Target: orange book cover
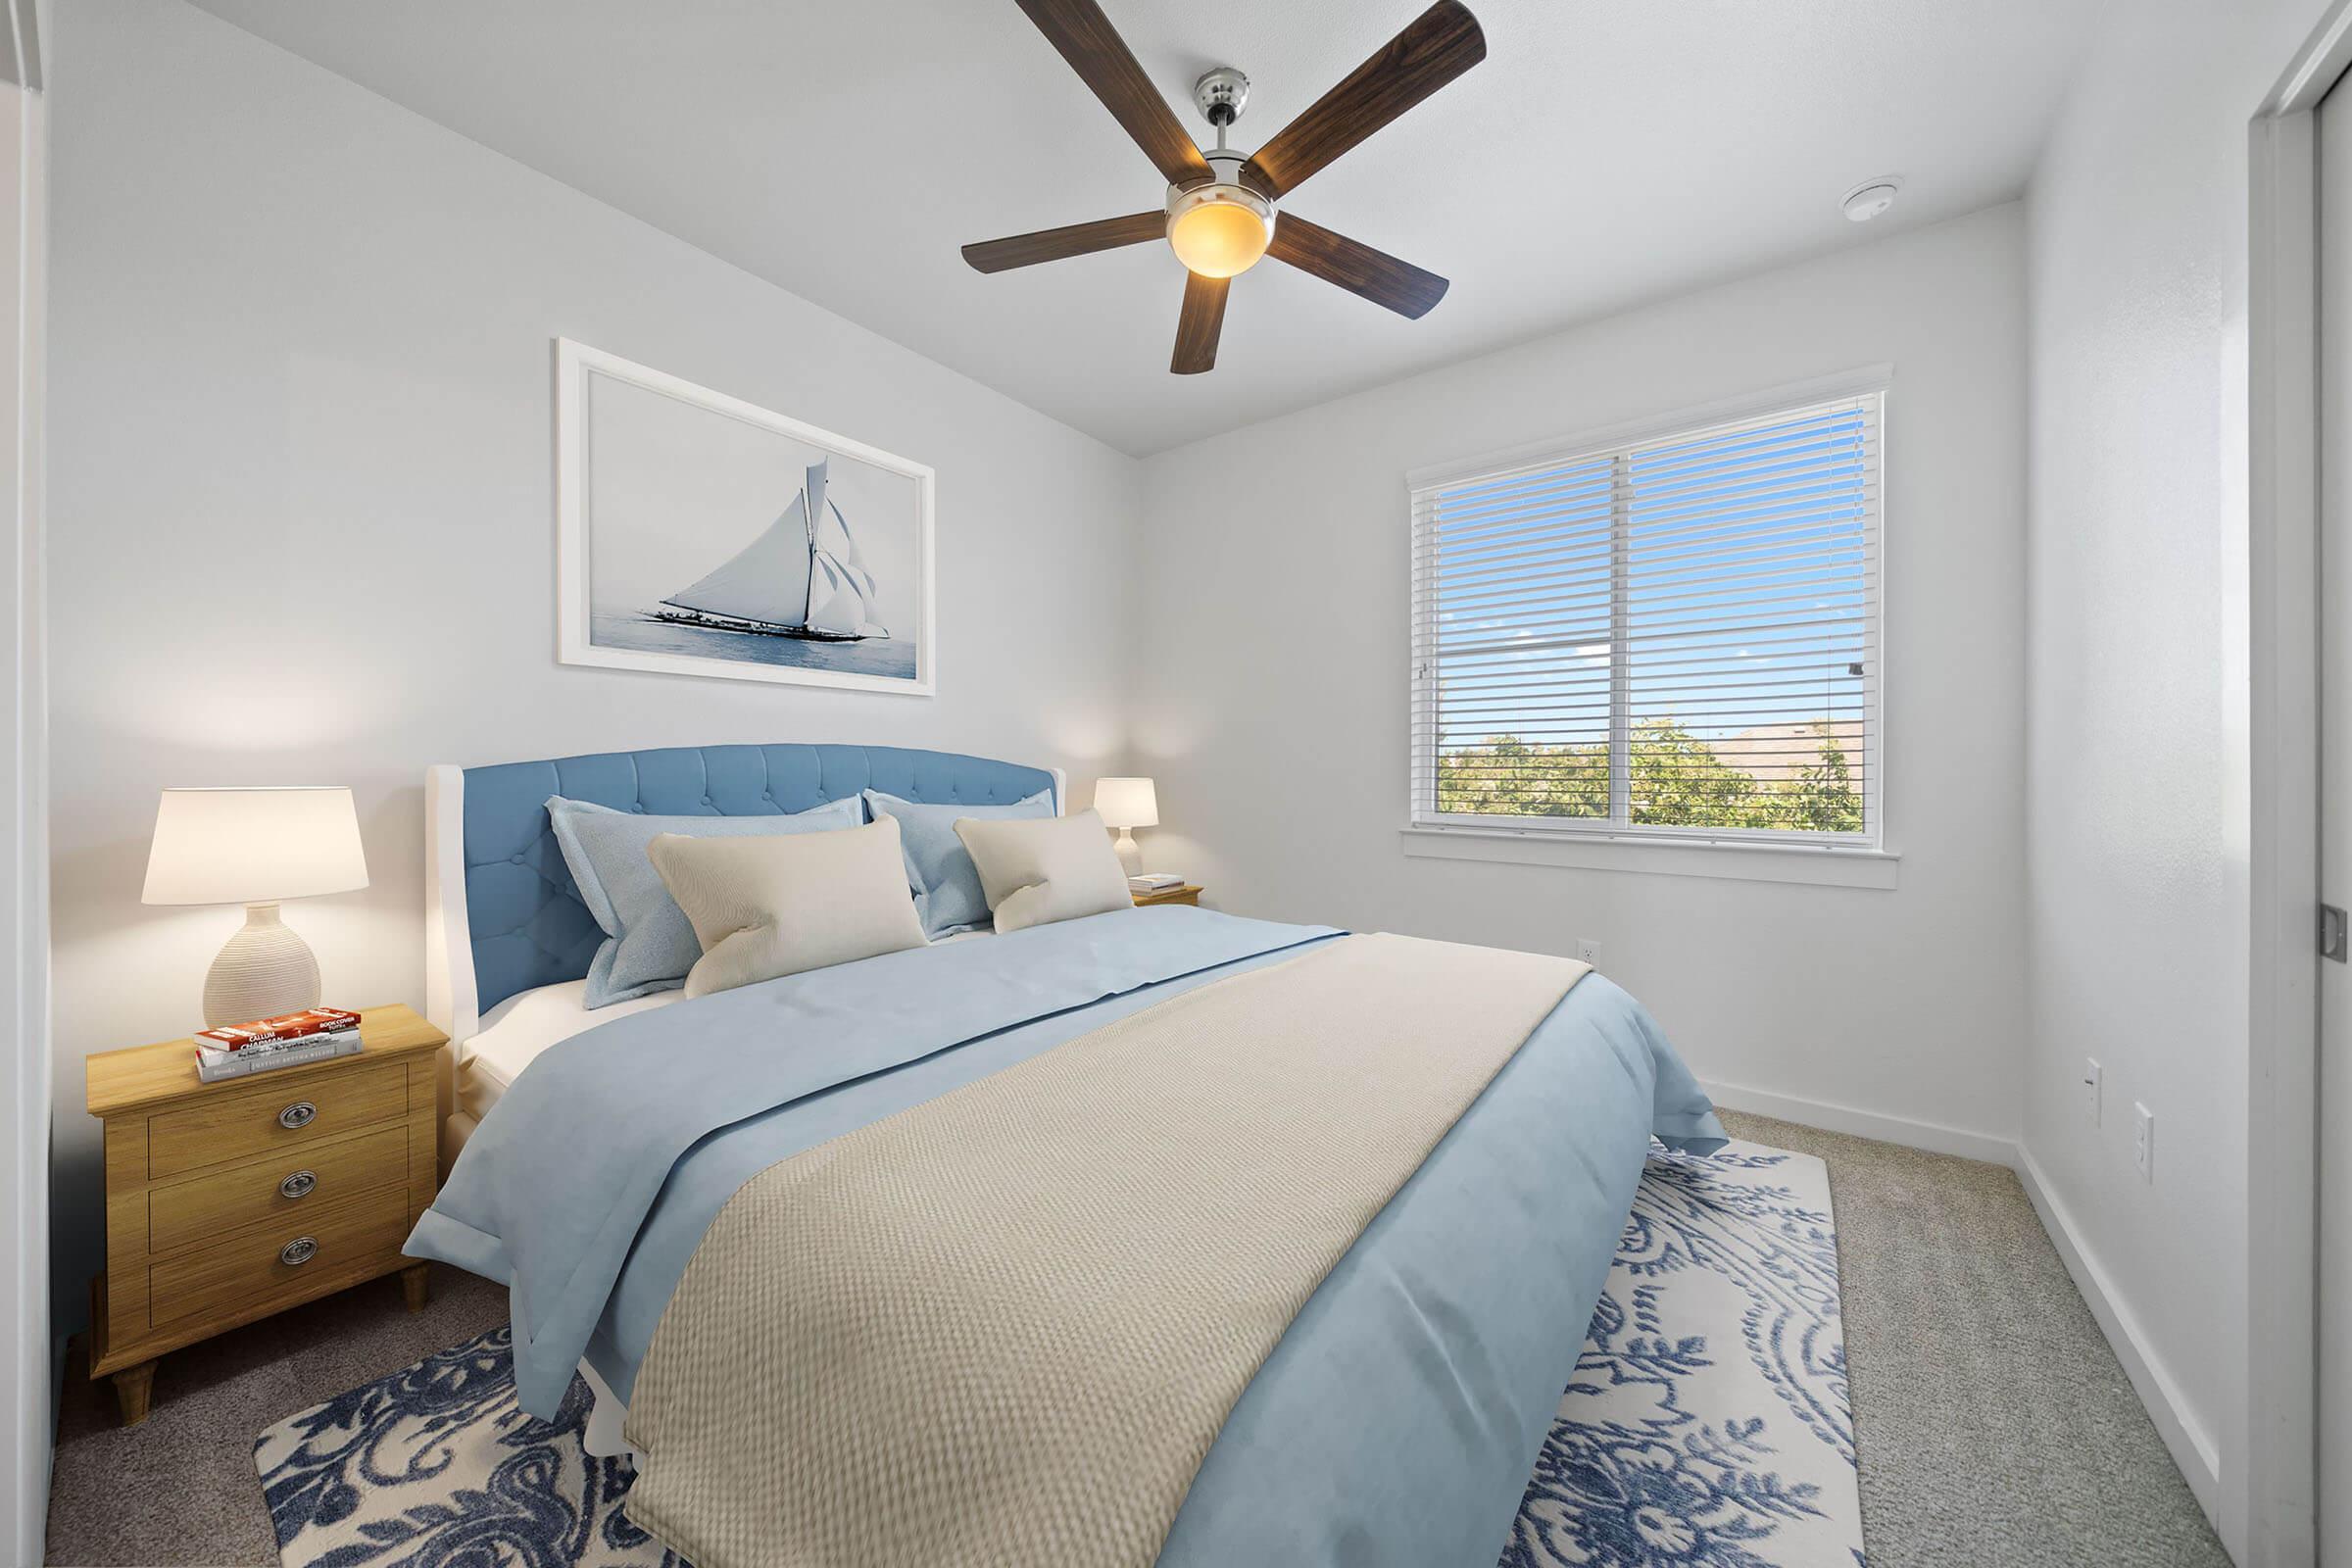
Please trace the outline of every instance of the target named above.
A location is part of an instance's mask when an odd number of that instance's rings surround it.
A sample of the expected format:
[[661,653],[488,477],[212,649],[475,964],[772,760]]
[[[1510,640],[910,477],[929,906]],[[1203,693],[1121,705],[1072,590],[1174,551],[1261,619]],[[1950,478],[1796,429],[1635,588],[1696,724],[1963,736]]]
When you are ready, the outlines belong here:
[[286,1042],[320,1034],[359,1028],[361,1021],[360,1014],[346,1009],[318,1007],[231,1026],[220,1026],[197,1032],[197,1043],[232,1052],[254,1046]]

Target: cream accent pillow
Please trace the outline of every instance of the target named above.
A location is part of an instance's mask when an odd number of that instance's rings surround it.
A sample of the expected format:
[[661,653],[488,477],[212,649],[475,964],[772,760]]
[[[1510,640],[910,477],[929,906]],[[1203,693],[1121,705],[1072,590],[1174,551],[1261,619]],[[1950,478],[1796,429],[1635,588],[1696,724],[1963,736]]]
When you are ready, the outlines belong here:
[[999,933],[1134,906],[1123,867],[1097,812],[1091,808],[1071,816],[1025,819],[959,819],[954,824],[976,867]]
[[662,833],[649,842],[647,856],[691,925],[704,951],[685,978],[684,994],[690,998],[927,944],[907,882],[897,821],[886,818],[866,826],[789,836],[704,838]]

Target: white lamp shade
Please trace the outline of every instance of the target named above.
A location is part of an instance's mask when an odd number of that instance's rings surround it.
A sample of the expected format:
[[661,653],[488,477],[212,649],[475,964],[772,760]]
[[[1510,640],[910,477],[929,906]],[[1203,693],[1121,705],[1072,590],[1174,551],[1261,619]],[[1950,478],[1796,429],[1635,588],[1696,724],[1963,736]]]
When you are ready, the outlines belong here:
[[346,787],[169,789],[162,792],[142,900],[149,905],[260,904],[365,888],[368,881],[352,794]]
[[1156,826],[1158,819],[1153,782],[1150,777],[1106,777],[1098,779],[1094,799],[1094,808],[1104,823],[1110,827],[1124,829]]

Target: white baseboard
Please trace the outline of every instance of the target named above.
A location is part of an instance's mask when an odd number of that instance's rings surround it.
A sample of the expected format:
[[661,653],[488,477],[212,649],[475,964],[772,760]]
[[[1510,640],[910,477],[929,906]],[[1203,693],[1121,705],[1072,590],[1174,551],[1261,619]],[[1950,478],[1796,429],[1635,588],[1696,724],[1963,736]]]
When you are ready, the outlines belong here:
[[1718,1106],[1937,1152],[2009,1166],[2016,1164],[2018,1150],[2014,1139],[1710,1080],[1701,1080],[1701,1086]]
[[1702,1086],[1719,1106],[1827,1130],[2004,1165],[2015,1170],[2044,1229],[2208,1520],[2220,1529],[2220,1455],[2211,1435],[2189,1416],[2176,1381],[2149,1349],[2136,1319],[2118,1295],[2062,1204],[2053,1196],[2037,1163],[2017,1140],[1703,1079]]
[[2207,1518],[2220,1530],[2221,1469],[2219,1451],[2210,1434],[2189,1416],[2176,1380],[2148,1348],[2137,1322],[2078,1232],[2069,1212],[2057,1200],[2030,1152],[2020,1145],[2015,1165],[2027,1193],[2062,1259]]

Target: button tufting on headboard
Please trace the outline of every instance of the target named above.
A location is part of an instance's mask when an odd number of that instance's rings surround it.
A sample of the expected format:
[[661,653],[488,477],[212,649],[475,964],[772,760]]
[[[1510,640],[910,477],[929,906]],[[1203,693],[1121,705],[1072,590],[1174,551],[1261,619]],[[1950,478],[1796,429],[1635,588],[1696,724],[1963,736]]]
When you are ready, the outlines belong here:
[[981,804],[1016,801],[1054,785],[1050,771],[982,758],[916,750],[829,745],[773,745],[669,749],[594,755],[465,769],[463,796],[465,898],[479,1010],[524,990],[584,976],[603,935],[584,905],[553,835],[544,803],[552,794],[640,813],[678,815],[745,815],[796,813],[870,788],[926,804]]

